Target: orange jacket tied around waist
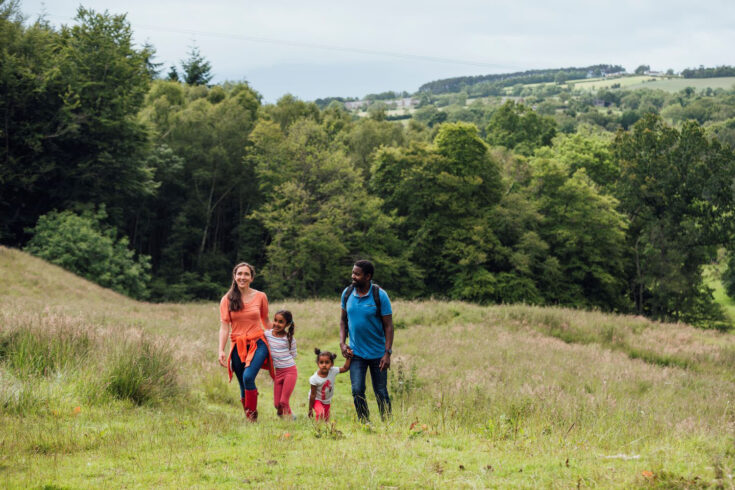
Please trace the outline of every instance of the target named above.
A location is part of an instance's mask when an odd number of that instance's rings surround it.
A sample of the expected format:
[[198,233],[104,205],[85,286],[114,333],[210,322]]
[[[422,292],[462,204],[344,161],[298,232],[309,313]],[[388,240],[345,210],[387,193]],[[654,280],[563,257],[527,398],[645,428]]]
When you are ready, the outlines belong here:
[[231,381],[233,374],[231,363],[231,357],[236,345],[237,347],[238,355],[240,359],[246,367],[250,366],[253,357],[257,346],[257,341],[262,339],[269,351],[268,356],[261,367],[263,369],[268,369],[272,378],[275,379],[275,374],[269,347],[263,331],[259,332],[261,333],[252,336],[244,335],[230,335],[231,347],[227,362],[229,379]]

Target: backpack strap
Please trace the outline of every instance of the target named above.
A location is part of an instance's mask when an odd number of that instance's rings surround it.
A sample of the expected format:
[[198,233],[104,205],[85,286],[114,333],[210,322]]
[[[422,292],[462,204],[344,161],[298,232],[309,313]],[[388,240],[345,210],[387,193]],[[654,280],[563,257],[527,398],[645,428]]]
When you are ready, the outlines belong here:
[[381,304],[380,295],[380,286],[376,284],[373,284],[372,287],[373,298],[376,306],[376,315],[382,324]]
[[342,301],[342,308],[346,310],[347,308],[347,302],[352,294],[354,290],[354,285],[350,284],[347,288],[344,295],[344,299]]
[[[350,284],[347,288],[344,295],[344,299],[342,301],[342,307],[346,312],[347,306],[347,302],[352,294],[354,290],[354,285]],[[345,328],[345,339],[349,338],[349,328]],[[349,316],[345,315],[345,326],[348,327],[348,317]]]

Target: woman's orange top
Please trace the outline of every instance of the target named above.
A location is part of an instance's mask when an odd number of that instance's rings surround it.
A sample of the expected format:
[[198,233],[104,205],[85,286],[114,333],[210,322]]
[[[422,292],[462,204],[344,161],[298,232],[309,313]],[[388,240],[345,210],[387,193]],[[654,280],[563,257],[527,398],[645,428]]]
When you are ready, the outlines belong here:
[[[227,362],[229,379],[232,380],[231,355],[236,345],[238,349],[238,355],[247,368],[250,364],[257,346],[257,340],[262,339],[269,349],[264,333],[263,326],[268,324],[268,303],[267,296],[262,291],[255,291],[255,295],[249,302],[245,303],[242,309],[238,311],[229,311],[229,301],[226,294],[220,302],[220,317],[222,322],[230,324],[231,328],[230,336],[231,347]],[[272,378],[276,378],[270,353],[261,368],[268,369]]]

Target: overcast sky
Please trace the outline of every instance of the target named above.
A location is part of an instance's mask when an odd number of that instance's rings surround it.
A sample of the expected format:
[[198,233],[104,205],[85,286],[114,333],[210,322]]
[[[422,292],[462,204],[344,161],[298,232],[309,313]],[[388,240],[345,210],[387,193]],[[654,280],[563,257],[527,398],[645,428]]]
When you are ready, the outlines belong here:
[[[735,64],[735,0],[709,0],[703,3],[677,0],[518,0],[387,1],[221,0],[88,0],[81,4],[93,10],[126,13],[138,43],[150,42],[157,49],[157,61],[164,63],[165,69],[185,58],[191,46],[196,45],[213,66],[214,81],[246,80],[271,103],[288,92],[306,101],[328,96],[360,96],[390,90],[414,92],[421,84],[441,78],[605,63],[622,65],[630,72],[643,63],[656,70]],[[21,0],[21,10],[31,21],[43,12],[53,25],[72,24],[79,1],[65,0]]]

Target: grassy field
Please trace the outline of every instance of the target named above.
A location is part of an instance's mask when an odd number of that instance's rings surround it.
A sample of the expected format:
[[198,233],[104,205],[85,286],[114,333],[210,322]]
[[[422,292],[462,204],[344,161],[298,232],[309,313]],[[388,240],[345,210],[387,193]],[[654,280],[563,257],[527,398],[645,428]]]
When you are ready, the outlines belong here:
[[695,79],[675,78],[644,76],[631,76],[606,79],[594,79],[575,82],[569,82],[574,88],[588,90],[610,89],[615,85],[619,85],[621,89],[632,90],[643,88],[656,89],[672,92],[677,92],[682,90],[687,87],[692,87],[697,90],[702,90],[707,88],[718,89],[716,88],[732,89],[735,84],[735,77],[726,77]]
[[217,305],[213,303],[156,305],[136,302],[98,287],[18,251],[0,248],[0,444],[0,486],[7,488],[176,487],[213,488],[261,487],[414,488],[434,487],[609,488],[732,488],[735,465],[735,336],[681,325],[655,323],[641,318],[562,309],[521,306],[484,307],[456,302],[393,302],[397,329],[389,384],[394,410],[392,420],[381,422],[371,394],[372,427],[359,424],[354,418],[347,375],[338,376],[333,409],[334,424],[314,424],[305,417],[309,375],[315,370],[312,348],[337,349],[338,300],[291,301],[270,305],[292,309],[297,326],[299,382],[291,401],[298,419],[288,422],[277,419],[272,404],[272,385],[266,373],[259,375],[260,419],[256,425],[245,423],[235,383],[227,384],[225,371],[216,364]]
[[705,284],[712,289],[715,302],[721,305],[732,323],[735,324],[735,300],[727,295],[724,286],[721,281],[721,275],[726,268],[726,260],[722,251],[719,256],[717,263],[705,267],[704,272]]

